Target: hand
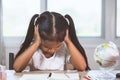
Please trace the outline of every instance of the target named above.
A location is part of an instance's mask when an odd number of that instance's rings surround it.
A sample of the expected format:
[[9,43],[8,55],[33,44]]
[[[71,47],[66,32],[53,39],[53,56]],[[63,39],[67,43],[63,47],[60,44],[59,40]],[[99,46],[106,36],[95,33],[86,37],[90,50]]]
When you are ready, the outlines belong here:
[[34,43],[37,43],[39,46],[41,44],[41,40],[40,35],[38,29],[39,31],[38,26],[35,26],[34,29]]
[[69,32],[67,28],[66,33],[66,35],[64,39],[65,43],[69,43],[67,42],[71,41],[69,36]]

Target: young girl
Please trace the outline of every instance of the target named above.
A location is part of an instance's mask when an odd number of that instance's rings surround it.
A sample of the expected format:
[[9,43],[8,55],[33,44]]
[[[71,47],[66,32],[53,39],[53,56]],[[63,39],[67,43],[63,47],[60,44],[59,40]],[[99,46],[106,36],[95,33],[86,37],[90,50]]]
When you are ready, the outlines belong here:
[[66,64],[68,63],[72,64],[73,68],[81,71],[85,70],[89,70],[89,68],[86,55],[84,50],[82,46],[80,44],[78,40],[76,35],[75,30],[74,24],[72,18],[68,15],[62,16],[61,14],[54,12],[50,12],[46,11],[40,15],[39,14],[35,14],[32,18],[30,22],[27,34],[25,40],[21,46],[21,47],[17,55],[16,56],[14,63],[14,66],[13,66],[16,72],[20,72],[25,69],[25,67],[29,65],[30,66],[30,70],[65,70],[66,68]]

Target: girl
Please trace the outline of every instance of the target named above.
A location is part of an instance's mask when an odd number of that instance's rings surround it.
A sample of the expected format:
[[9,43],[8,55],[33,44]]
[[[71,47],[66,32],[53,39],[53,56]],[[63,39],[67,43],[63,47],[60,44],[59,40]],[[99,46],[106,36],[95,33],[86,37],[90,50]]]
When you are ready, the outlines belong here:
[[33,16],[30,22],[27,34],[25,39],[17,55],[16,56],[14,63],[14,66],[13,66],[16,72],[20,72],[25,69],[25,68],[28,64],[30,66],[30,70],[65,70],[66,68],[66,64],[69,63],[73,66],[73,69],[76,69],[81,71],[88,70],[89,70],[89,68],[86,55],[84,50],[82,46],[80,44],[78,40],[76,35],[75,30],[74,24],[72,18],[68,15],[62,16],[61,14],[54,12],[50,12],[46,11],[40,15],[36,14]]

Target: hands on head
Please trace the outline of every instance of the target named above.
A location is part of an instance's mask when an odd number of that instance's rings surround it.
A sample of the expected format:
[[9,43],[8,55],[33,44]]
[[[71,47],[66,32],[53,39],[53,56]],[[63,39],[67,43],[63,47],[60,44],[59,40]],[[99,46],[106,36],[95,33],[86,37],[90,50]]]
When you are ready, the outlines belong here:
[[41,44],[41,40],[39,32],[39,30],[38,26],[35,26],[34,29],[34,43],[37,43],[39,46]]
[[70,41],[69,30],[67,28],[65,38],[64,39],[65,43],[68,43]]

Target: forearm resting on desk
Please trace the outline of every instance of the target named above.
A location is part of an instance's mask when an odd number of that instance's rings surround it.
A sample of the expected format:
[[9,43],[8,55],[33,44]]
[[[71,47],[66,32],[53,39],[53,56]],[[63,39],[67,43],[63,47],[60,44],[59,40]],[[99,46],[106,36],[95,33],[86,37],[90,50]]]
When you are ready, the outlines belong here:
[[34,43],[20,55],[15,59],[13,67],[17,73],[18,72],[19,72],[23,70],[27,65],[35,51],[38,49],[38,45],[35,43]]
[[86,63],[84,58],[81,53],[80,51],[79,53],[79,51],[74,45],[71,41],[72,40],[67,40],[67,42],[66,43],[71,56],[70,60],[73,65],[77,70],[84,71],[86,68]]

